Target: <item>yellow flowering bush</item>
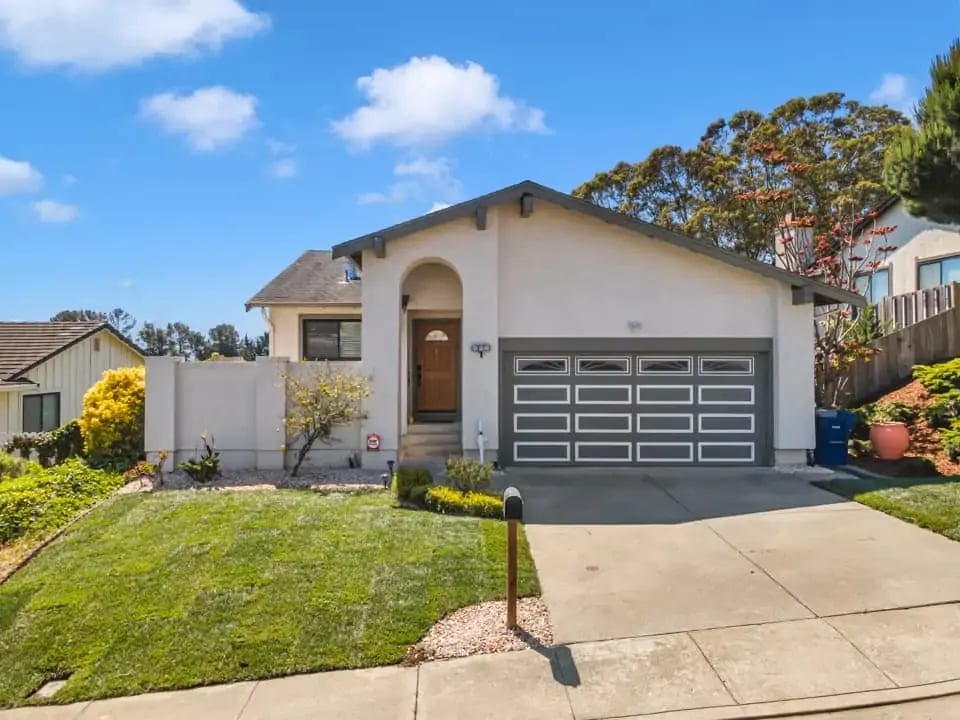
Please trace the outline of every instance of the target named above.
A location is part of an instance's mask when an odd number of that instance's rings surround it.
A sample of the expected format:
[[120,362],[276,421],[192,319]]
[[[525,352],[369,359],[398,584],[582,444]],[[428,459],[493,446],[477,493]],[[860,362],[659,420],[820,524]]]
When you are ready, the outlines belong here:
[[84,442],[84,447],[91,464],[122,470],[134,465],[144,452],[145,372],[143,366],[106,370],[100,380],[84,395],[81,415],[78,421]]

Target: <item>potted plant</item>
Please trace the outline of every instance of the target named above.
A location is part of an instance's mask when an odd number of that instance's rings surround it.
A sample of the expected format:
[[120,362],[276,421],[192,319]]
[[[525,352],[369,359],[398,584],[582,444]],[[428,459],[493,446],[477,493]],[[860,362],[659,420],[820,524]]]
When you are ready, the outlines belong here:
[[910,444],[909,432],[905,423],[897,419],[899,416],[892,405],[878,402],[874,407],[870,415],[870,431],[869,435],[875,454],[879,459],[888,460],[898,460],[903,457]]

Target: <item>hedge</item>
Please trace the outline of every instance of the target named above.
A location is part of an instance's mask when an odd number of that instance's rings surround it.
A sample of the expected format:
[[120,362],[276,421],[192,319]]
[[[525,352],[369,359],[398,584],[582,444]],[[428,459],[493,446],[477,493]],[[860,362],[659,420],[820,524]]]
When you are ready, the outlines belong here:
[[486,493],[474,492],[464,493],[458,490],[443,486],[432,486],[427,490],[424,501],[427,509],[444,514],[451,514],[493,518],[502,518],[503,503],[500,496]]

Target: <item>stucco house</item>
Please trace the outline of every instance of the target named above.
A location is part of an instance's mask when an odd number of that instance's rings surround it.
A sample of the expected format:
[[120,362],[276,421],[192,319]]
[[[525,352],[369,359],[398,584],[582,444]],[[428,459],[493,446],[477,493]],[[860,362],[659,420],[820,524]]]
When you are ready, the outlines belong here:
[[802,463],[814,442],[813,346],[810,340],[815,306],[836,303],[865,304],[862,297],[731,253],[528,181],[345,242],[328,251],[305,253],[247,303],[261,308],[271,336],[271,354],[309,360],[326,359],[352,363],[372,380],[361,437],[377,436],[381,449],[363,452],[364,463],[381,468],[385,460],[456,452],[498,460],[503,465],[785,465]]
[[36,432],[52,430],[78,417],[81,413],[83,396],[107,369],[144,365],[141,352],[107,323],[95,322],[0,322],[0,443],[19,432]]

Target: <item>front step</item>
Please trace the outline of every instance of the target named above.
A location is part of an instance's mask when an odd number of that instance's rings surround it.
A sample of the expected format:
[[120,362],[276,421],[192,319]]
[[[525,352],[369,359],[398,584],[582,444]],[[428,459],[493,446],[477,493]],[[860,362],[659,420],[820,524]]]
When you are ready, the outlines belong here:
[[455,456],[459,457],[462,453],[462,449],[459,443],[454,444],[431,445],[408,447],[401,447],[400,458],[401,463],[413,460],[437,460],[442,462],[451,456]]
[[413,449],[434,446],[455,446],[459,447],[461,443],[461,437],[459,433],[448,433],[413,434],[409,434],[403,437],[401,441],[402,447]]
[[407,432],[408,436],[414,435],[418,436],[427,435],[441,435],[448,434],[455,435],[458,439],[462,432],[462,424],[458,422],[452,423],[412,423],[408,425]]

